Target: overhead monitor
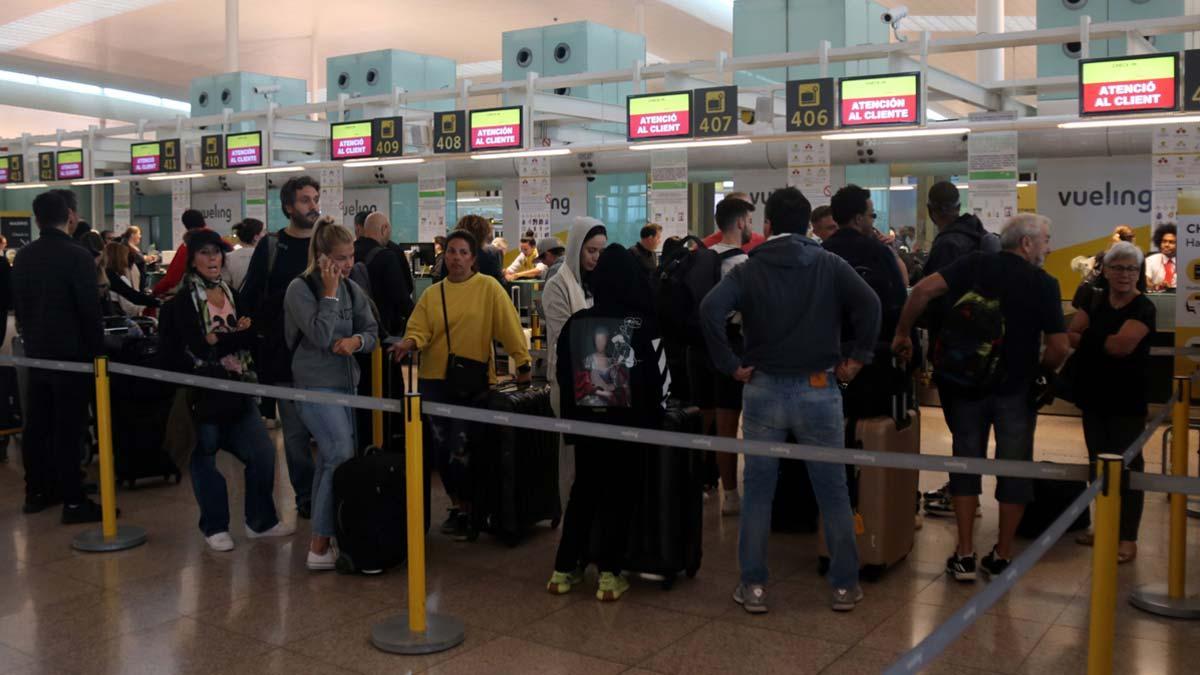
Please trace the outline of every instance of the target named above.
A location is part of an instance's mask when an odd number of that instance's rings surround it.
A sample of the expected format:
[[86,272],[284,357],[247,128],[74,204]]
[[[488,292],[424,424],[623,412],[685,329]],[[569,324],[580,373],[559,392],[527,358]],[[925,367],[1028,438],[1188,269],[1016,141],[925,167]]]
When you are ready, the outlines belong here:
[[57,170],[57,179],[62,180],[77,179],[82,178],[84,174],[83,165],[83,150],[66,150],[57,152],[56,162]]
[[685,91],[642,95],[627,96],[627,117],[628,123],[627,140],[632,141],[656,140],[691,137],[692,92]]
[[131,159],[130,164],[130,174],[137,175],[156,173],[162,171],[162,144],[156,140],[152,142],[136,143],[130,146]]
[[1178,109],[1179,60],[1176,53],[1083,60],[1079,66],[1079,98],[1081,115],[1100,115],[1145,112],[1173,111]]
[[260,131],[226,135],[225,139],[226,153],[226,168],[236,168],[260,166],[263,162],[262,149],[262,135]]
[[12,184],[24,182],[24,159],[23,155],[17,154],[0,157],[0,184]]
[[469,111],[469,126],[471,151],[522,148],[523,110],[520,106]]
[[885,75],[842,78],[838,81],[840,105],[840,126],[847,127],[901,125],[915,125],[921,122],[920,75],[916,72]]
[[372,122],[368,121],[331,123],[331,159],[338,160],[364,158],[372,156],[373,145]]

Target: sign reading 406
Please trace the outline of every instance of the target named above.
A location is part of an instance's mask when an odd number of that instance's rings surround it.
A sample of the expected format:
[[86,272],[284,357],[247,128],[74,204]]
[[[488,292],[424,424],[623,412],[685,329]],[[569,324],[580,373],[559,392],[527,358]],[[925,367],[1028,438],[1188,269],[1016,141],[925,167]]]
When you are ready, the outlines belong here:
[[814,132],[835,129],[834,81],[831,77],[818,79],[789,81],[786,86],[786,131],[791,132]]

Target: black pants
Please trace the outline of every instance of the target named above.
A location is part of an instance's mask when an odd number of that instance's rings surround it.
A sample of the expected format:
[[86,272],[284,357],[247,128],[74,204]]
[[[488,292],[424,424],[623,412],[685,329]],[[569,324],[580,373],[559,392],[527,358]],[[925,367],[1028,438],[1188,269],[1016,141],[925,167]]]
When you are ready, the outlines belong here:
[[[1122,454],[1144,429],[1145,416],[1116,415],[1094,411],[1084,410],[1082,419],[1085,439],[1090,460],[1094,461],[1099,454],[1109,453]],[[1144,495],[1143,491],[1123,490],[1121,496],[1120,541],[1136,542],[1144,505]],[[1144,471],[1144,459],[1140,451],[1126,469],[1130,471]]]
[[630,453],[637,451],[629,444],[597,439],[578,437],[575,447],[576,472],[563,521],[563,529],[555,563],[555,571],[569,572],[594,560],[600,572],[620,573],[628,543],[629,525],[633,496],[626,470]]
[[26,475],[26,497],[39,495],[49,498],[60,496],[65,504],[78,504],[84,500],[80,470],[81,450],[88,419],[88,404],[92,397],[93,383],[88,375],[31,369],[29,373],[29,408],[27,412],[23,448],[23,459]]

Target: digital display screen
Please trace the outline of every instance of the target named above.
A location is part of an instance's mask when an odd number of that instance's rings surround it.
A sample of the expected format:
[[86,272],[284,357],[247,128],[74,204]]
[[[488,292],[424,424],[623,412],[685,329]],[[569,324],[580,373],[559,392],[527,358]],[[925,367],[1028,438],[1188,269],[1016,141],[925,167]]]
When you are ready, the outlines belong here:
[[230,134],[225,137],[226,155],[226,168],[235,168],[259,166],[263,163],[261,131],[236,134]]
[[469,113],[470,142],[471,150],[493,150],[519,148],[523,147],[522,132],[522,108],[518,107],[501,108],[473,111]]
[[1080,115],[1096,115],[1154,111],[1172,111],[1178,108],[1178,56],[1174,54],[1155,54],[1145,56],[1110,58],[1082,61],[1080,65]]
[[657,139],[684,138],[692,136],[691,121],[692,92],[675,92],[669,93],[633,96],[627,97],[628,140],[633,141]]
[[57,168],[57,179],[60,180],[83,178],[83,150],[58,151],[56,160]]
[[7,184],[9,181],[9,171],[7,157],[0,165],[0,184]]
[[24,182],[24,156],[19,154],[0,157],[0,168],[4,173],[4,179],[0,182],[9,183],[20,183]]
[[131,156],[130,173],[136,175],[153,173],[161,171],[162,161],[161,155],[162,147],[160,142],[151,142],[132,144],[130,150]]
[[896,75],[843,78],[839,80],[840,98],[840,122],[843,127],[890,125],[914,125],[920,122],[919,73],[905,73]]
[[331,124],[331,158],[335,160],[364,158],[372,156],[373,143],[372,138],[372,121],[356,122],[335,123]]

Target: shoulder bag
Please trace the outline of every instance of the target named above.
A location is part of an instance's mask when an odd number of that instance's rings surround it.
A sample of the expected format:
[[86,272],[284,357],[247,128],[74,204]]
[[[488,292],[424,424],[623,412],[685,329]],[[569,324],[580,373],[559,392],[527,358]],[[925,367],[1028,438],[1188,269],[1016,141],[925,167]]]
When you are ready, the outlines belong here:
[[445,379],[448,387],[453,395],[462,400],[468,400],[476,398],[487,390],[489,385],[489,363],[466,358],[455,354],[451,342],[446,300],[444,281],[439,284],[442,303],[442,308],[448,353]]

